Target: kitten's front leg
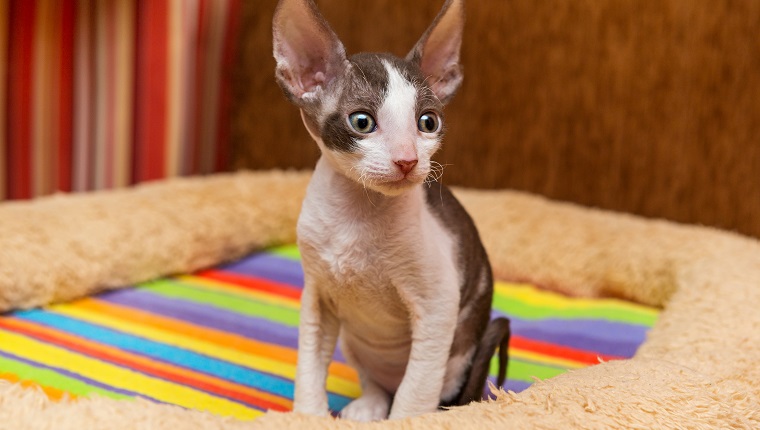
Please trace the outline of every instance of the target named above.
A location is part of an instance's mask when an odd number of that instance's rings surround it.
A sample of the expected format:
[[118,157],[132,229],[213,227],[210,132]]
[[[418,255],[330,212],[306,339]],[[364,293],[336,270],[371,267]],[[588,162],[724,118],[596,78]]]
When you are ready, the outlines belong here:
[[315,286],[307,277],[301,300],[301,311],[300,316],[297,365],[295,382],[294,411],[311,415],[328,416],[329,412],[326,384],[328,369],[334,350],[339,330],[339,324],[337,318],[321,304]]
[[452,297],[432,303],[412,303],[412,345],[409,359],[404,377],[396,393],[389,418],[397,419],[436,411],[440,403],[440,398],[457,321],[459,299],[456,293],[456,298]]

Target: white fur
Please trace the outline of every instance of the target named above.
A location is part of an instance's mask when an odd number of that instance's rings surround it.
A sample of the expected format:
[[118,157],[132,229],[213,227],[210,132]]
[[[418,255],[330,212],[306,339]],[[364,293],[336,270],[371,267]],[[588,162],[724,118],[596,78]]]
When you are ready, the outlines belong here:
[[[417,115],[415,111],[417,94],[416,88],[388,63],[383,62],[390,78],[386,98],[377,113],[377,129],[365,138],[357,140],[358,150],[350,153],[329,151],[318,135],[312,133],[312,137],[316,140],[324,156],[335,169],[367,188],[388,195],[398,195],[412,186],[422,183],[430,173],[431,163],[430,158],[438,150],[440,143],[439,135],[434,133],[423,133],[417,129]],[[409,174],[402,173],[396,165],[395,161],[417,159],[418,163]],[[328,98],[330,105],[324,108],[322,112],[333,112],[336,101]]]
[[439,403],[447,370],[459,370],[447,365],[459,308],[459,278],[454,241],[435,216],[428,211],[422,186],[418,185],[397,196],[388,196],[368,191],[336,170],[323,158],[318,163],[304,202],[298,225],[299,244],[302,254],[306,279],[299,343],[299,356],[294,410],[319,415],[327,414],[325,387],[326,370],[339,330],[346,356],[361,374],[363,396],[347,407],[345,417],[357,419],[384,419],[392,392],[396,394],[389,418],[399,418],[435,411]]

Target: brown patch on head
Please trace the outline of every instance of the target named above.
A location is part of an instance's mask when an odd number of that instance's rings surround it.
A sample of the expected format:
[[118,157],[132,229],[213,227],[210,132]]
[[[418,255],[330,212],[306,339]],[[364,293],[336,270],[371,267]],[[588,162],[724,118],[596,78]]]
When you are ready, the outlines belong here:
[[397,70],[417,91],[417,102],[416,111],[417,115],[434,110],[441,118],[443,106],[427,85],[417,65],[389,54],[361,53],[349,58],[349,66],[343,76],[339,90],[338,101],[334,111],[321,113],[324,120],[321,131],[323,141],[328,149],[344,152],[353,152],[356,148],[356,141],[367,136],[357,132],[348,123],[348,115],[355,112],[365,112],[377,120],[377,114],[387,95],[389,79],[386,63]]
[[375,118],[378,110],[384,99],[388,84],[388,75],[380,57],[374,54],[357,54],[349,59],[350,66],[343,76],[337,105],[335,111],[326,113],[321,133],[323,141],[328,149],[343,152],[353,152],[356,148],[356,140],[364,139],[364,135],[353,130],[347,120],[347,116],[354,112],[365,112]]

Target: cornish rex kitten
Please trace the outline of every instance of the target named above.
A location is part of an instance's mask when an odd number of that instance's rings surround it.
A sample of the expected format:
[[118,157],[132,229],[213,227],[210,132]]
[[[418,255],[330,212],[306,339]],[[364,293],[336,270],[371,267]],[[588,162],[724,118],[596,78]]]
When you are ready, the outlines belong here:
[[303,260],[305,283],[302,300],[294,410],[323,416],[329,413],[325,386],[328,366],[338,337],[347,360],[359,372],[362,394],[340,413],[345,418],[365,421],[412,416],[434,411],[441,405],[463,404],[480,398],[495,345],[500,344],[499,384],[504,382],[509,324],[504,317],[489,323],[492,294],[492,276],[487,256],[471,218],[447,189],[429,177],[437,172],[431,157],[440,146],[444,128],[442,109],[461,83],[462,74],[458,63],[464,16],[462,0],[448,0],[439,15],[405,59],[386,54],[361,53],[347,58],[343,46],[311,0],[281,0],[275,13],[273,29],[277,79],[288,98],[300,108],[303,122],[321,151],[298,221],[298,242]]

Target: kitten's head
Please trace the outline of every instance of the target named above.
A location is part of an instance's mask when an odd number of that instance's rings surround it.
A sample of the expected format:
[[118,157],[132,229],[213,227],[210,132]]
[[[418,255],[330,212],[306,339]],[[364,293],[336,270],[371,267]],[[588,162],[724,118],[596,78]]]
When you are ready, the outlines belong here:
[[288,98],[301,109],[304,124],[319,146],[324,156],[336,170],[366,187],[387,195],[396,195],[424,181],[431,171],[431,157],[439,148],[444,128],[442,107],[452,97],[462,80],[459,58],[464,17],[462,0],[447,0],[442,10],[405,59],[388,54],[358,54],[347,58],[343,45],[319,12],[312,0],[280,0],[273,22],[274,55],[277,62],[276,77]]

